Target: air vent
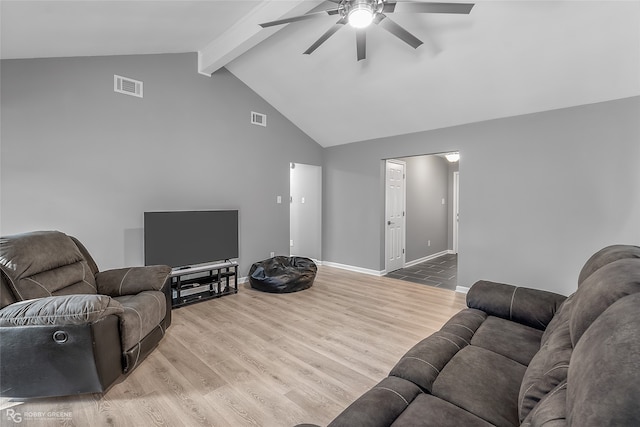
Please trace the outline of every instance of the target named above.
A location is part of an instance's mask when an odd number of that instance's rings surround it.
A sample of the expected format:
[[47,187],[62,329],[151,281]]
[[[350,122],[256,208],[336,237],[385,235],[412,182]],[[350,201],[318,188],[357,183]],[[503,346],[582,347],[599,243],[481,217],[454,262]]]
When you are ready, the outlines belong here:
[[142,98],[143,96],[143,82],[128,78],[117,75],[114,75],[114,91],[120,93],[134,96]]
[[251,123],[256,125],[260,125],[261,126],[266,127],[266,124],[267,116],[264,114],[251,111]]

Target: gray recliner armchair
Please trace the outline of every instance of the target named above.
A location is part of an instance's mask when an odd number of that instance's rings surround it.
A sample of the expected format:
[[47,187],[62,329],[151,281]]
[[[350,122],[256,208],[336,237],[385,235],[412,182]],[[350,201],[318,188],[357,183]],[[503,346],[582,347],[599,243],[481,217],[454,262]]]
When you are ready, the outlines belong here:
[[171,322],[170,266],[133,267],[100,272],[86,249],[77,239],[57,231],[39,231],[0,238],[0,341],[2,348],[0,352],[0,394],[4,397],[39,397],[104,392],[122,375],[131,371],[157,346]]

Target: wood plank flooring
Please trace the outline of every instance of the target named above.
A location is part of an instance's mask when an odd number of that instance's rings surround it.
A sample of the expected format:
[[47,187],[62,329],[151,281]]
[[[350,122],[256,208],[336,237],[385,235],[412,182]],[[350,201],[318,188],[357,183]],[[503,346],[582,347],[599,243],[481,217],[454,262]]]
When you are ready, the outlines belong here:
[[18,402],[7,399],[0,399],[0,425],[15,425],[6,412],[22,414],[21,426],[272,426],[290,426],[304,422],[325,425],[364,392],[384,378],[402,355],[417,342],[440,328],[451,316],[464,307],[464,295],[449,291],[385,277],[377,277],[321,266],[313,287],[301,292],[280,295],[257,292],[244,283],[237,294],[173,310],[173,322],[157,349],[133,372],[104,394],[42,399]]

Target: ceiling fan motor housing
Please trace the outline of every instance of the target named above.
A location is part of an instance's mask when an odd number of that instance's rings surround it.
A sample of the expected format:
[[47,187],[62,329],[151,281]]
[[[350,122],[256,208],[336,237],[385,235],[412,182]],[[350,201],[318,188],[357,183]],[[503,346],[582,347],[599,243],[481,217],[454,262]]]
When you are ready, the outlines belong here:
[[346,16],[350,25],[356,28],[362,28],[368,26],[373,20],[377,13],[382,12],[383,0],[344,0],[341,4],[343,16]]

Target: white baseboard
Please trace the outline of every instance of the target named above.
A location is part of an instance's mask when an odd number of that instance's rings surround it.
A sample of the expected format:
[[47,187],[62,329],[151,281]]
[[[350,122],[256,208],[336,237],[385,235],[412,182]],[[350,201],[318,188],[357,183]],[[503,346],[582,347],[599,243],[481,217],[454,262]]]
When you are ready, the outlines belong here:
[[428,261],[439,257],[447,254],[451,254],[454,252],[450,250],[446,250],[434,254],[405,263],[404,268],[409,267]]
[[[318,264],[342,269],[350,271],[362,273],[375,276],[383,276],[387,274],[386,269],[378,271],[379,270],[368,269],[360,267],[342,264],[333,262],[325,261],[317,261]],[[410,267],[429,260],[448,254],[454,254],[453,250],[446,250],[422,258],[405,263],[403,268]]]
[[[386,274],[386,270],[381,270],[381,271],[343,264],[326,261],[321,261],[315,261],[318,265],[322,265],[341,269],[365,274],[380,277]],[[407,267],[447,254],[452,254],[455,252],[448,250],[408,263],[404,266]],[[470,288],[462,286],[456,286],[455,292],[467,294]],[[247,281],[247,277],[239,278],[239,283],[243,283]]]
[[379,271],[371,269],[368,269],[360,267],[347,265],[333,262],[323,261],[322,265],[346,270],[366,274],[376,276],[384,276],[384,271]]

